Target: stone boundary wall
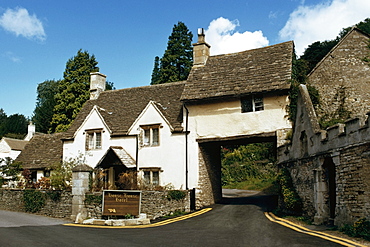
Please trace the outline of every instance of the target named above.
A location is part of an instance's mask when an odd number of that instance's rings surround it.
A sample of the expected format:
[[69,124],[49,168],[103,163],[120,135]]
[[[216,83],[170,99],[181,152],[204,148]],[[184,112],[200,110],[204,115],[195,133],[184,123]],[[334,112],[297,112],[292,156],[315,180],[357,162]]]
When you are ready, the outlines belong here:
[[[141,213],[146,213],[149,219],[154,219],[171,214],[178,211],[190,212],[191,198],[191,191],[186,191],[186,197],[181,200],[171,200],[167,199],[168,191],[142,191],[141,209]],[[54,201],[47,197],[46,200],[45,206],[35,214],[59,218],[63,218],[70,219],[72,212],[72,193],[68,191],[63,191],[59,201]],[[4,210],[25,212],[23,200],[23,190],[16,190],[0,189],[0,210]],[[85,205],[89,218],[101,218],[102,214],[102,204]],[[92,193],[95,195],[102,195],[101,191],[100,193]]]
[[[41,215],[48,216],[56,218],[67,218],[69,219],[71,215],[72,195],[70,191],[62,191],[61,194],[60,199],[54,202],[50,197],[46,196],[45,206],[39,211],[35,214]],[[23,190],[17,189],[10,189],[12,190],[4,189],[0,189],[0,209],[3,210],[26,212],[23,201]]]
[[[154,219],[165,216],[170,215],[177,211],[186,212],[190,212],[191,198],[191,191],[186,191],[186,198],[179,200],[171,200],[167,199],[168,191],[142,191],[141,206],[141,213],[146,213],[149,219]],[[85,205],[87,212],[87,216],[90,218],[102,218],[102,203],[91,203],[93,204]],[[102,192],[96,192],[90,194],[97,196],[102,196]]]

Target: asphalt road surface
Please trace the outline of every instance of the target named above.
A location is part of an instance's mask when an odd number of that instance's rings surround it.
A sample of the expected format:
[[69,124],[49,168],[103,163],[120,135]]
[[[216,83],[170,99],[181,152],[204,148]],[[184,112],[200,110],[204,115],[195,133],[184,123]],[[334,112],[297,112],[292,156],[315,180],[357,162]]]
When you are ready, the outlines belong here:
[[274,200],[267,196],[260,196],[252,192],[247,193],[243,192],[238,193],[238,198],[231,192],[225,194],[224,202],[212,206],[213,210],[199,216],[159,227],[135,229],[110,229],[63,226],[64,221],[20,213],[0,211],[0,247],[23,246],[90,246],[207,246],[251,246],[255,247],[264,246],[287,246],[291,247],[298,246],[313,246],[328,247],[341,245],[316,237],[300,233],[270,221],[265,217],[263,212],[273,205]]

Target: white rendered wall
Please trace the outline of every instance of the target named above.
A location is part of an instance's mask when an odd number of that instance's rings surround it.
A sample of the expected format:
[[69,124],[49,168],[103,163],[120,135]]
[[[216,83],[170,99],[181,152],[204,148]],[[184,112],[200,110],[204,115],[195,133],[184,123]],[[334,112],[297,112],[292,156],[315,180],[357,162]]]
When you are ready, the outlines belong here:
[[132,127],[129,135],[138,135],[140,132],[140,126],[145,125],[149,125],[160,124],[161,128],[159,130],[159,146],[146,147],[146,146],[139,148],[139,153],[138,157],[139,169],[141,168],[160,167],[162,171],[160,174],[160,185],[164,186],[169,184],[173,185],[176,189],[185,188],[185,136],[183,133],[177,134],[173,134],[169,125],[164,117],[160,113],[153,104],[150,103]]
[[[189,125],[188,129],[190,132],[188,138],[188,144],[189,188],[197,188],[199,176],[199,147],[196,139],[221,138],[233,137],[258,134],[262,133],[273,132],[278,130],[291,128],[291,124],[287,117],[286,107],[289,103],[288,96],[264,96],[264,110],[255,112],[242,113],[240,100],[187,106],[189,113]],[[186,114],[184,109],[184,124],[186,121]]]
[[[185,148],[184,144],[185,140],[184,134],[173,134],[166,120],[152,103],[149,103],[147,107],[141,114],[137,120],[130,129],[128,136],[116,137],[111,137],[109,130],[96,110],[93,110],[78,130],[73,141],[65,141],[63,145],[63,160],[75,159],[82,156],[86,164],[94,168],[106,153],[110,146],[119,146],[124,148],[135,161],[136,159],[136,149],[137,147],[136,136],[140,134],[140,126],[145,125],[160,124],[159,137],[160,145],[151,147],[139,147],[138,154],[138,164],[139,168],[161,168],[160,177],[160,185],[163,186],[170,184],[178,189],[185,188],[185,155],[184,157]],[[99,129],[103,128],[102,139],[102,148],[97,150],[86,150],[86,136],[85,131],[91,129]]]

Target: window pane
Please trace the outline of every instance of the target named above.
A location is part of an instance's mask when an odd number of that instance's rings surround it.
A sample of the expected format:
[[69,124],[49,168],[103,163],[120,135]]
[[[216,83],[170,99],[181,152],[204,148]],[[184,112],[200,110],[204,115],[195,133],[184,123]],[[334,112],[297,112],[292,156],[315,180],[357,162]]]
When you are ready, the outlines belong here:
[[144,171],[144,181],[146,184],[150,184],[150,171]]
[[253,111],[252,98],[244,98],[242,99],[241,100],[241,104],[242,112],[251,112]]
[[144,132],[144,145],[149,145],[150,143],[150,129],[145,129]]
[[96,145],[95,148],[98,149],[102,148],[101,147],[101,132],[96,132],[98,133],[94,133],[96,134],[95,139],[96,137],[96,143],[95,141]]
[[159,185],[159,172],[157,171],[153,171],[152,174],[153,178],[152,176],[152,181],[153,185]]
[[153,129],[152,130],[153,139],[152,144],[154,146],[158,146],[159,144],[159,129],[157,128],[155,128]]
[[263,99],[263,97],[261,96],[255,96],[254,100],[255,104],[255,111],[259,111],[264,110]]
[[88,136],[88,148],[89,150],[94,149],[94,135],[93,133],[89,133]]

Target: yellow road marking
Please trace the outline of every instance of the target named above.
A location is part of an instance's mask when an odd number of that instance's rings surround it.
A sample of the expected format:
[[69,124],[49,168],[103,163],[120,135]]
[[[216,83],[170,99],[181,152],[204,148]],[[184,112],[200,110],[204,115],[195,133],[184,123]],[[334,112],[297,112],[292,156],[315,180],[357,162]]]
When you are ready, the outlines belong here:
[[123,228],[129,229],[132,228],[148,228],[161,226],[169,224],[187,219],[203,214],[212,210],[212,208],[206,208],[190,214],[189,214],[166,220],[151,224],[146,225],[128,226],[108,226],[90,225],[76,224],[72,223],[68,224],[64,224],[64,226],[74,226],[81,227],[100,228],[120,229]]
[[307,234],[325,239],[345,246],[352,247],[367,247],[364,245],[362,245],[349,240],[334,236],[321,232],[311,230],[299,225],[293,223],[287,220],[278,217],[273,214],[274,213],[268,212],[264,212],[265,216],[271,221],[292,229],[299,232]]

